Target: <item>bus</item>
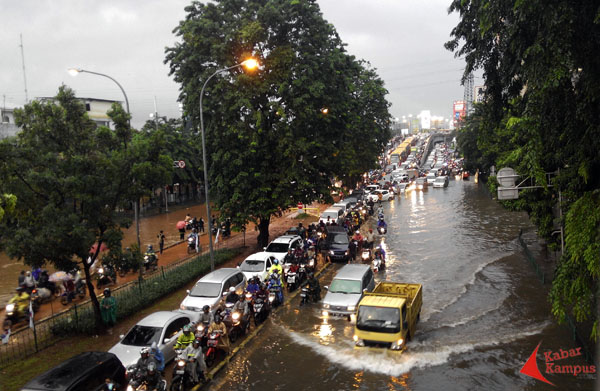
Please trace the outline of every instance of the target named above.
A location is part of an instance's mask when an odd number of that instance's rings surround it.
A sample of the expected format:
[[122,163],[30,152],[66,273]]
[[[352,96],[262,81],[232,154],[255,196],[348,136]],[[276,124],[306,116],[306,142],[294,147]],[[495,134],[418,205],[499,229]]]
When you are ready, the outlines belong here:
[[408,137],[391,153],[390,158],[390,162],[391,164],[404,162],[410,153],[411,151],[411,146],[413,141],[413,137]]

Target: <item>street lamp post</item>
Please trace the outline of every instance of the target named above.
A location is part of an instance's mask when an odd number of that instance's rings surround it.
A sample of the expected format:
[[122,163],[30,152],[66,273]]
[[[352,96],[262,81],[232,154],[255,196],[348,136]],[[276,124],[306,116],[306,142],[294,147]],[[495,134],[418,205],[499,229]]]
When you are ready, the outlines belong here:
[[209,188],[206,153],[205,142],[205,135],[203,121],[203,96],[205,88],[209,81],[215,76],[220,73],[228,71],[232,69],[244,66],[248,69],[255,69],[258,65],[255,59],[249,59],[238,64],[215,71],[215,72],[206,79],[201,90],[199,102],[202,148],[204,176],[205,198],[207,217],[207,224],[210,222],[208,233],[209,237],[209,249],[211,265],[211,271],[213,271],[215,266],[213,246],[212,235],[212,222],[210,209],[209,192]]
[[[117,80],[110,76],[105,74],[82,69],[78,68],[72,68],[68,70],[71,75],[75,76],[79,73],[88,73],[100,76],[105,77],[113,81],[119,87],[125,98],[126,108],[129,119],[128,118],[129,127],[131,127],[130,118],[131,118],[129,105],[128,98],[125,91],[121,85]],[[137,240],[138,248],[141,252],[140,236],[139,229],[138,206],[138,202],[137,198],[134,202],[134,216],[136,227],[136,236]]]

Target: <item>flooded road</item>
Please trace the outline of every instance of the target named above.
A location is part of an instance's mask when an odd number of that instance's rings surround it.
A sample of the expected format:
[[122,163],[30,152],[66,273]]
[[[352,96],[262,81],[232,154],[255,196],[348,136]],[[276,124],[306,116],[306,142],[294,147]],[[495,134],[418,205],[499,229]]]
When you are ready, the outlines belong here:
[[[317,304],[299,308],[297,298],[270,320],[265,328],[232,361],[213,382],[212,390],[246,390],[267,389],[292,391],[299,390],[545,390],[551,389],[592,390],[594,382],[591,376],[566,374],[546,374],[543,351],[576,348],[566,328],[555,325],[549,313],[547,286],[542,285],[522,253],[517,237],[520,229],[532,230],[526,215],[505,210],[489,197],[480,185],[467,181],[451,181],[448,188],[413,192],[384,205],[388,231],[386,242],[388,250],[387,274],[377,279],[423,283],[423,311],[415,336],[402,354],[381,350],[356,350],[352,340],[354,326],[345,320],[323,320]],[[518,372],[541,341],[537,364],[544,375],[556,388]],[[340,265],[334,265],[324,275],[321,285],[327,285]],[[562,364],[587,365],[580,357],[563,360]],[[535,236],[530,233],[527,238],[534,252],[539,250]]]
[[[179,235],[176,225],[177,222],[184,219],[187,213],[194,217],[202,217],[206,220],[206,209],[203,203],[196,205],[169,207],[170,213],[159,214],[140,218],[140,242],[143,250],[151,243],[158,252],[158,241],[157,236],[161,229],[166,234],[165,246],[175,242],[179,239]],[[11,260],[4,252],[0,252],[0,304],[6,303],[12,296],[17,285],[19,272],[22,270],[30,270],[30,268],[24,266],[22,262],[15,260]],[[124,231],[123,248],[131,244],[136,242],[136,230],[134,222],[132,220],[132,226]],[[53,270],[49,265],[46,269]]]

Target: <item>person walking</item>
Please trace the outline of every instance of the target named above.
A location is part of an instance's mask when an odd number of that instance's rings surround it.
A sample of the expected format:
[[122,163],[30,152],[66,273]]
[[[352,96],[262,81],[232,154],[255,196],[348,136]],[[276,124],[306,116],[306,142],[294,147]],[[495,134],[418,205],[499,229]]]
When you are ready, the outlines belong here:
[[164,236],[163,230],[160,230],[160,232],[157,236],[159,239],[159,250],[160,254],[163,254],[165,238],[165,234]]
[[205,227],[204,229],[205,222],[203,218],[202,217],[199,219],[199,223],[198,232],[205,232]]
[[111,331],[112,327],[116,324],[116,309],[117,311],[116,298],[112,297],[111,292],[109,288],[104,288],[104,297],[101,302],[101,312],[102,320],[105,326],[109,327],[109,333],[113,333]]

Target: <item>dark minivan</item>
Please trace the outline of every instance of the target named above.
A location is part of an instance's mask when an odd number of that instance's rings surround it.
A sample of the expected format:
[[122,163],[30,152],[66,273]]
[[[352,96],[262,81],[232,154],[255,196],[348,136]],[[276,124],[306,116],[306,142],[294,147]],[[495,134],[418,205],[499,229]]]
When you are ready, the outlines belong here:
[[343,227],[339,226],[327,226],[327,235],[325,241],[324,248],[326,251],[326,255],[331,262],[339,261],[346,262],[349,258],[349,239],[347,233]]
[[106,352],[85,352],[68,359],[57,366],[29,381],[20,391],[101,391],[104,386],[106,378],[110,378],[113,382],[120,384],[119,390],[127,384],[125,376],[125,369],[121,362],[114,354]]

